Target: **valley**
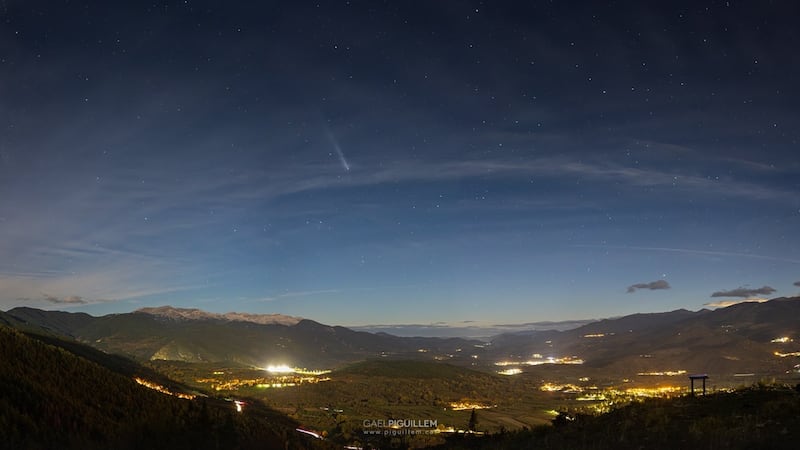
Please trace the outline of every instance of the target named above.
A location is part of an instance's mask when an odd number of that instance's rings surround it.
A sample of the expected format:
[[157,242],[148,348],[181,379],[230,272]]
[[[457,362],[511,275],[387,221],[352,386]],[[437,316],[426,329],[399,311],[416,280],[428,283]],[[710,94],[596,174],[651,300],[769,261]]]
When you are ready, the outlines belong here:
[[[110,358],[141,385],[176,397],[192,399],[215,398],[237,413],[268,406],[298,424],[298,431],[341,444],[374,445],[402,434],[403,442],[419,447],[444,444],[451,436],[470,434],[477,436],[528,430],[553,423],[562,413],[596,415],[611,412],[623,405],[651,398],[682,398],[689,393],[689,374],[707,374],[707,394],[723,393],[757,384],[794,385],[800,381],[800,328],[795,318],[800,310],[798,297],[708,311],[645,314],[593,322],[571,330],[526,332],[500,335],[484,341],[455,338],[408,338],[360,332],[297,318],[293,323],[242,316],[230,317],[187,313],[167,308],[101,317],[18,308],[3,314],[1,321],[36,337],[98,361]],[[387,421],[415,426],[386,426]]]

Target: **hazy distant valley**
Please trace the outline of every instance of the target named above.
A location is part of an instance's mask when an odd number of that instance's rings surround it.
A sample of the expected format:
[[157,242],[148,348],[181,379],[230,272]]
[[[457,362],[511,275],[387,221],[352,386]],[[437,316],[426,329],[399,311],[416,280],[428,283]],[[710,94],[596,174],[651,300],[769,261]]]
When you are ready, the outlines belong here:
[[406,417],[436,420],[437,435],[414,436],[415,445],[441,444],[443,435],[467,431],[473,410],[481,421],[474,429],[491,433],[550,423],[559,411],[604,412],[613,405],[648,397],[666,397],[686,394],[689,374],[707,373],[709,392],[766,381],[796,384],[800,378],[800,298],[781,298],[762,303],[743,303],[718,310],[686,311],[634,315],[595,322],[565,331],[530,331],[497,335],[486,341],[472,339],[404,337],[359,331],[286,316],[222,315],[166,307],[99,317],[84,314],[16,308],[0,315],[0,322],[44,339],[89,345],[103,352],[131,358],[129,370],[141,384],[175,394],[202,395],[236,400],[239,411],[254,399],[285,414],[310,431],[343,442],[364,442],[364,421]]

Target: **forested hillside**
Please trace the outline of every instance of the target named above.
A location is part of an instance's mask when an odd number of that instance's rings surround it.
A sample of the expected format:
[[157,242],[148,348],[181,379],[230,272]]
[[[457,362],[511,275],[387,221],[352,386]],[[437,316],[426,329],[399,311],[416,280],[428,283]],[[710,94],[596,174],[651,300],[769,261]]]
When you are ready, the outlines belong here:
[[296,424],[289,419],[257,403],[249,403],[243,413],[237,413],[232,403],[224,400],[200,397],[190,400],[170,396],[139,385],[131,379],[58,347],[41,342],[5,326],[0,327],[0,448],[29,449],[144,449],[203,449],[294,448],[311,448],[323,443],[311,441],[295,432]]

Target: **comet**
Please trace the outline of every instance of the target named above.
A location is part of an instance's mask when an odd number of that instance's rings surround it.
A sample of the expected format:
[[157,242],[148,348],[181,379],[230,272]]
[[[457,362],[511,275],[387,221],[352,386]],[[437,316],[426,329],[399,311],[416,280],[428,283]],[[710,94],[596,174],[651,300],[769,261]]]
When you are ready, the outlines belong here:
[[344,170],[350,172],[350,166],[346,159],[342,150],[338,142],[332,132],[326,126],[326,132],[329,139],[337,154],[341,164]]

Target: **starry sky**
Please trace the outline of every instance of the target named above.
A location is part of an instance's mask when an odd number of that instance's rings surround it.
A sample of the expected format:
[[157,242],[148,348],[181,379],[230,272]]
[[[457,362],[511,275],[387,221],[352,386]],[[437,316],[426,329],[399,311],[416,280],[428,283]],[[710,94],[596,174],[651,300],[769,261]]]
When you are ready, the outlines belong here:
[[2,0],[0,16],[0,309],[22,306],[106,314],[165,304],[220,312],[283,313],[341,325],[397,324],[490,325],[604,317],[687,308],[693,310],[747,299],[797,295],[800,290],[800,34],[795,26],[800,7],[793,1],[492,1],[349,1],[291,2]]

